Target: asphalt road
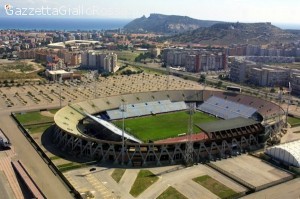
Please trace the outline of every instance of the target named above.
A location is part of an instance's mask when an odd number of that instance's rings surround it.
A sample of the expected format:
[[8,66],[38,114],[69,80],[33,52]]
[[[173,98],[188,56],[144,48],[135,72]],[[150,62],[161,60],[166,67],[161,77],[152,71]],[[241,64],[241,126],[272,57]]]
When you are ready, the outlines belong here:
[[59,178],[54,174],[36,151],[25,137],[21,132],[14,121],[9,114],[13,111],[25,111],[33,109],[51,108],[59,106],[57,105],[52,105],[51,107],[47,106],[39,106],[16,108],[9,108],[0,110],[0,127],[6,134],[9,138],[17,154],[17,158],[21,160],[25,165],[29,173],[35,182],[45,195],[48,199],[55,198],[65,198],[63,199],[73,198],[71,194],[69,193],[67,188]]

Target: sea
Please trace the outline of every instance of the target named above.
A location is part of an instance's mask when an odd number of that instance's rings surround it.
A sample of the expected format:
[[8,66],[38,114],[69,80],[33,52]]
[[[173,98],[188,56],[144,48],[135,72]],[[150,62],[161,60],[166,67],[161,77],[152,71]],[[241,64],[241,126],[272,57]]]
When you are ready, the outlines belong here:
[[[81,31],[102,30],[111,30],[123,28],[126,24],[133,20],[131,19],[110,19],[98,18],[100,19],[92,18],[61,18],[55,17],[49,18],[43,17],[39,18],[35,17],[20,17],[4,16],[0,14],[0,29],[6,29],[29,30],[49,30],[72,31],[83,30]],[[300,24],[292,24],[276,23],[272,24],[276,26],[283,29],[293,29],[300,30]]]
[[300,24],[296,24],[282,23],[271,23],[274,25],[282,29],[296,30],[300,30]]
[[45,18],[13,17],[0,17],[0,29],[6,29],[29,30],[45,30],[74,31],[80,30],[84,31],[99,30],[113,30],[122,28],[132,20],[130,19],[98,19],[92,18],[94,19],[88,18]]

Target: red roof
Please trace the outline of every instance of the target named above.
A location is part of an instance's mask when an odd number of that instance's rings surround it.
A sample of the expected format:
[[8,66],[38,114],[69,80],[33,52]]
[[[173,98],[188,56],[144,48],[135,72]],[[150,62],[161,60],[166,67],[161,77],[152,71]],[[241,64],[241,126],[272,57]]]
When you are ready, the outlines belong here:
[[[181,136],[173,138],[170,138],[162,140],[157,141],[154,143],[158,143],[160,144],[165,143],[169,143],[186,142],[188,138],[188,137],[186,134],[185,136]],[[199,141],[203,140],[208,139],[207,135],[205,133],[201,132],[202,133],[194,134],[192,135],[191,140],[194,141]]]

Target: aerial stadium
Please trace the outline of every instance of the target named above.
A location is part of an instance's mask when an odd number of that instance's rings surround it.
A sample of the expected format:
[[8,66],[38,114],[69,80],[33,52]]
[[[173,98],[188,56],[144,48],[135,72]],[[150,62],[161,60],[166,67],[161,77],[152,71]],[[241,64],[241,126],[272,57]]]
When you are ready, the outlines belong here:
[[85,156],[103,162],[138,166],[179,164],[188,161],[195,163],[225,158],[263,147],[270,135],[276,133],[284,121],[284,111],[278,104],[259,98],[234,92],[207,90],[167,90],[165,91],[157,91],[133,93],[100,98],[72,104],[64,107],[55,114],[54,119],[56,125],[53,135],[53,142],[64,151],[78,157]]

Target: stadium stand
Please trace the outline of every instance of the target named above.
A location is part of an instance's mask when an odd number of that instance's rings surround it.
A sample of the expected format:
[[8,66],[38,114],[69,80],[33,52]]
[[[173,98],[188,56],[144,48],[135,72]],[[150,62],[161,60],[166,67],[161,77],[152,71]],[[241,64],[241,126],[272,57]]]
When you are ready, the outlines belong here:
[[[148,102],[133,104],[126,104],[125,107],[124,118],[129,118],[143,116],[154,114],[164,113],[176,111],[185,110],[187,109],[185,102],[172,102],[169,100],[162,100],[160,101],[156,101]],[[108,117],[112,120],[122,119],[122,107],[120,107],[120,109],[111,110],[107,111],[107,113]]]
[[239,117],[250,118],[257,110],[257,109],[241,104],[231,101],[220,98],[215,96],[212,96],[209,98],[203,103],[197,107],[198,110],[211,114],[224,119],[229,119]]

